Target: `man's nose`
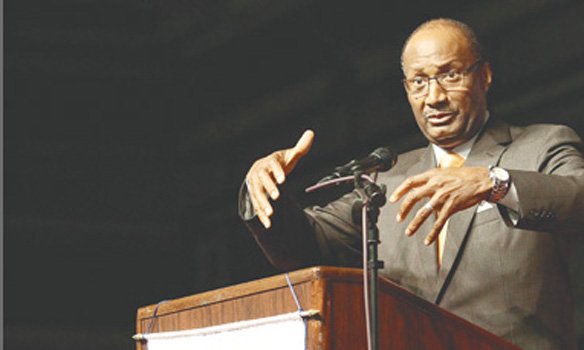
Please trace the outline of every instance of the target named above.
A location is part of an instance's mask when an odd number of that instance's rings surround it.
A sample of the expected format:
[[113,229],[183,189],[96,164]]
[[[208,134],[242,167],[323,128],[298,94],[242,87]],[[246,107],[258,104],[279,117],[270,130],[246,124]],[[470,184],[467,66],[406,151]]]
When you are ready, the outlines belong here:
[[431,79],[428,83],[428,93],[425,99],[425,103],[428,105],[435,105],[440,104],[446,101],[447,95],[445,90],[435,79]]

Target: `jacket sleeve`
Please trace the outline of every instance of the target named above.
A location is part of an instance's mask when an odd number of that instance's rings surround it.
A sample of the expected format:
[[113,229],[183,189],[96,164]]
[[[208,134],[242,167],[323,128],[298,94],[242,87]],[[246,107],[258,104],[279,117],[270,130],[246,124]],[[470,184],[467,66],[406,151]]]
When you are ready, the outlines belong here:
[[289,195],[282,187],[280,199],[272,202],[274,213],[271,218],[272,224],[271,229],[265,229],[254,213],[244,183],[239,192],[239,215],[272,265],[282,270],[292,270],[313,265],[360,266],[361,258],[361,238],[360,227],[353,222],[352,213],[353,202],[358,198],[357,192],[352,192],[329,204],[325,207],[314,207],[302,209]]
[[562,126],[547,127],[544,132],[536,132],[537,138],[532,137],[529,150],[530,154],[518,155],[525,157],[533,155],[534,161],[529,170],[509,170],[513,183],[516,188],[519,201],[518,211],[500,210],[509,224],[518,228],[539,231],[571,231],[581,228],[584,224],[584,161],[582,141],[572,129]]

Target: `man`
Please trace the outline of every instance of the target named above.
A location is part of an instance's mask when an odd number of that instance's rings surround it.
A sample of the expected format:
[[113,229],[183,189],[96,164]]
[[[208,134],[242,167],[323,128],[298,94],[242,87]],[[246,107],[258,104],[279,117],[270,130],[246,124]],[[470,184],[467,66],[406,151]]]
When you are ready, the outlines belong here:
[[[386,265],[381,273],[420,296],[526,349],[575,349],[572,302],[565,259],[571,235],[580,231],[584,221],[584,160],[581,141],[571,129],[562,126],[536,125],[524,128],[510,126],[488,114],[486,96],[492,77],[491,69],[472,30],[462,23],[447,18],[425,22],[408,37],[402,53],[404,84],[417,124],[430,143],[428,147],[401,154],[395,168],[379,175],[378,182],[385,184],[391,193],[388,204],[381,209],[378,224],[382,243],[378,253]],[[294,148],[277,151],[255,162],[248,172],[240,197],[240,213],[271,262],[284,270],[319,264],[360,266],[360,226],[352,220],[351,208],[358,194],[350,193],[322,208],[298,209],[281,187],[299,159],[309,151],[314,134],[307,130]]]

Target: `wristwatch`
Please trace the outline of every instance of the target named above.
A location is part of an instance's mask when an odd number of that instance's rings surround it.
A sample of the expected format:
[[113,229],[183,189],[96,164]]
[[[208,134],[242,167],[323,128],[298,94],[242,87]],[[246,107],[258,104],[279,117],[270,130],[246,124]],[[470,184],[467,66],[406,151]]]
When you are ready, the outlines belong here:
[[492,203],[496,203],[504,197],[507,193],[510,187],[511,183],[511,179],[508,171],[500,167],[495,166],[491,165],[488,169],[489,169],[489,177],[493,183],[493,187],[487,199],[487,201]]

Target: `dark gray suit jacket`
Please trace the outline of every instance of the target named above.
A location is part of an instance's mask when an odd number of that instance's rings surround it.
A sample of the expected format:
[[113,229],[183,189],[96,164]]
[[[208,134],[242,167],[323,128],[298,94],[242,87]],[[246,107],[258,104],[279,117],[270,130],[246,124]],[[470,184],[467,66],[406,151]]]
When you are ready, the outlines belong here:
[[[441,269],[437,271],[435,246],[424,246],[423,241],[433,222],[430,218],[413,237],[406,237],[404,233],[406,226],[422,203],[417,204],[403,223],[397,223],[395,217],[399,205],[389,203],[381,209],[378,225],[382,242],[379,253],[386,266],[381,273],[425,299],[431,301],[481,327],[526,349],[575,349],[573,306],[566,259],[573,234],[583,234],[584,220],[584,160],[581,140],[571,129],[562,126],[536,125],[524,128],[514,127],[492,120],[474,144],[464,166],[479,166],[498,165],[509,170],[519,198],[519,210],[515,212],[503,207],[489,204],[471,207],[452,216],[449,222],[447,239]],[[285,195],[276,202],[272,229],[264,230],[257,219],[247,220],[247,224],[270,261],[276,266],[287,270],[315,264],[361,266],[361,226],[353,221],[351,208],[359,193],[352,192],[324,207],[300,209]],[[409,176],[421,173],[436,166],[432,149],[428,147],[400,155],[397,165],[390,171],[380,174],[378,182],[386,184],[389,192]],[[240,197],[240,215],[249,217],[244,188]]]

